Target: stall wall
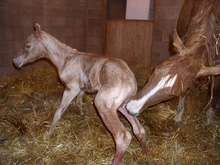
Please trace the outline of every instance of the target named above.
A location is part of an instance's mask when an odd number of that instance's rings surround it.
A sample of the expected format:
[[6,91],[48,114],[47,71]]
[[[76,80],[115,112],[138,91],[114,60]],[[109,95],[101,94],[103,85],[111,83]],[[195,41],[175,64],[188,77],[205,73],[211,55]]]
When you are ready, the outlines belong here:
[[153,28],[153,23],[152,21],[128,20],[108,20],[107,23],[106,45],[106,56],[111,57],[119,58],[123,60],[130,65],[142,64],[149,65],[150,65],[151,51],[152,42]]

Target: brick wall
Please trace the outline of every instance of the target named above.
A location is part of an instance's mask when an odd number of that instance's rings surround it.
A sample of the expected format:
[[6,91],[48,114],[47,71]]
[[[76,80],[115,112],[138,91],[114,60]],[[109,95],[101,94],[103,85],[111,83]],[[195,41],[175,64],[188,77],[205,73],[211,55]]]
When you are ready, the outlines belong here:
[[126,9],[126,1],[128,0],[107,0],[107,19],[125,19]]
[[87,44],[86,42],[87,47],[86,51],[89,52],[95,53],[100,55],[103,54],[103,39],[104,35],[103,31],[105,31],[106,17],[107,16],[102,14],[105,13],[106,9],[106,1],[108,0],[87,0],[88,5],[87,6],[87,29],[86,33],[87,37]]
[[159,62],[165,59],[170,56],[173,48],[172,41],[173,43],[173,38],[174,30],[176,27],[177,22],[184,0],[155,0],[154,25],[153,44],[152,48],[151,67],[155,67]]
[[25,66],[22,70],[15,69],[12,63],[13,58],[24,44],[25,40],[33,31],[33,27],[36,22],[40,24],[42,29],[43,30],[49,33],[61,41],[81,51],[93,52],[100,54],[102,50],[101,42],[102,38],[102,19],[103,0],[0,0],[0,77],[9,76],[14,73],[25,71],[29,71],[33,65],[41,65],[47,63],[43,60],[35,63],[29,66]]

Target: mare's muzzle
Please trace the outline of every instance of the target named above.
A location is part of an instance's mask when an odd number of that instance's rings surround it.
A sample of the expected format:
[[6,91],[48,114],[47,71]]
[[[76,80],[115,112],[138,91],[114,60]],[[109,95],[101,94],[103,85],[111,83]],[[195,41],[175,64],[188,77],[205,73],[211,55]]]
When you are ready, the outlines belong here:
[[135,116],[135,117],[139,115],[139,113],[135,113],[131,112],[127,109],[127,105],[131,100],[131,98],[129,98],[125,103],[125,108],[127,111],[129,115],[134,116]]

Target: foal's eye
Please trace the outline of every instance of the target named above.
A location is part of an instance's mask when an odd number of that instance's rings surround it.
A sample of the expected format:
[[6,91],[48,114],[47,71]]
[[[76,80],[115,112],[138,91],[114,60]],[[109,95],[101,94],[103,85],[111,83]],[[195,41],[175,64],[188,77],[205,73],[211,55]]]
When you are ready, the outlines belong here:
[[24,47],[26,48],[30,48],[31,46],[32,45],[28,44]]

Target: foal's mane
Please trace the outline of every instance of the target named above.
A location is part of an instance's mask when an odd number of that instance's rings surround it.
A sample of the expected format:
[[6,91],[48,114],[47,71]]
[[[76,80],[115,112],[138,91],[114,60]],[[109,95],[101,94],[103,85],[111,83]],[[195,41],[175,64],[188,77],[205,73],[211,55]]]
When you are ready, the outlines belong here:
[[[62,47],[62,49],[66,49],[67,52],[72,52],[72,51],[76,52],[78,50],[62,42],[55,37],[48,33],[44,31],[41,32],[43,33],[47,36],[53,40],[53,42],[56,42],[58,44],[56,45]],[[72,54],[67,54],[70,55]]]

